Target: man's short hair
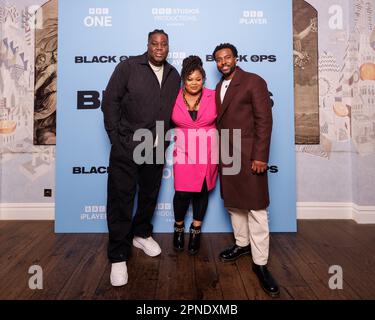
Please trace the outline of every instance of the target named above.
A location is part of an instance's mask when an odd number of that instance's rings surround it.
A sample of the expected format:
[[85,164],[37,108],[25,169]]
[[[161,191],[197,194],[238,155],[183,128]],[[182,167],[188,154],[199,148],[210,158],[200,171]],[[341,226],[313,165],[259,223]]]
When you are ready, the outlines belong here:
[[234,57],[237,58],[238,56],[238,52],[235,46],[229,43],[223,43],[217,46],[216,47],[213,52],[213,56],[214,60],[216,60],[215,55],[217,51],[224,49],[230,49],[232,52]]
[[153,31],[149,32],[148,37],[148,42],[150,42],[151,37],[155,34],[164,34],[169,42],[169,38],[167,33],[162,29],[154,29]]

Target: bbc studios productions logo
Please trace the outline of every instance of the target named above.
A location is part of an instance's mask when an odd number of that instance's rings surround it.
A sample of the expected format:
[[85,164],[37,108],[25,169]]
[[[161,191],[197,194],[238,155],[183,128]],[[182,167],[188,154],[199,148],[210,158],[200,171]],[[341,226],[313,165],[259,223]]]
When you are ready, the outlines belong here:
[[193,23],[197,22],[200,14],[199,8],[168,8],[163,7],[161,8],[152,8],[151,13],[154,19],[154,21],[166,23],[167,26],[183,26],[188,23]]
[[[174,222],[174,215],[173,204],[170,202],[158,202],[156,206],[155,211],[155,215],[164,219],[165,222],[168,223]],[[186,216],[188,219],[192,219],[193,215],[192,205],[191,207],[190,205],[187,211]]]
[[84,26],[89,28],[112,27],[112,15],[111,17],[109,8],[89,8],[88,10],[88,14],[83,20]]
[[264,25],[268,23],[268,20],[263,10],[243,10],[241,13],[239,20],[239,24],[242,25]]
[[168,202],[161,202],[156,204],[155,212],[156,216],[163,218],[165,221],[166,222],[173,222],[174,220],[174,215],[172,203]]

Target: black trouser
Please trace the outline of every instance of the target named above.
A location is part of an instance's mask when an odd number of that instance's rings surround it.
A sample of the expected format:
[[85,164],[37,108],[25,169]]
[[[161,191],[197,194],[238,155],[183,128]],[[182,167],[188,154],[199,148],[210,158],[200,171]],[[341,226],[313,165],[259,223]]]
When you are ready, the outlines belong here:
[[184,221],[185,216],[192,199],[193,211],[193,219],[199,221],[203,221],[204,216],[208,205],[208,192],[207,187],[206,180],[204,180],[201,192],[188,192],[176,191],[174,197],[173,201],[175,221]]
[[[131,250],[133,236],[137,236],[145,238],[151,235],[153,228],[151,221],[156,205],[163,172],[163,164],[146,164],[138,165],[133,160],[133,152],[127,149],[119,142],[111,147],[109,164],[107,198],[107,220],[109,233],[108,256],[111,263],[119,262],[128,260]],[[137,182],[139,187],[138,192],[138,208],[133,219],[132,215],[135,195],[136,193]]]

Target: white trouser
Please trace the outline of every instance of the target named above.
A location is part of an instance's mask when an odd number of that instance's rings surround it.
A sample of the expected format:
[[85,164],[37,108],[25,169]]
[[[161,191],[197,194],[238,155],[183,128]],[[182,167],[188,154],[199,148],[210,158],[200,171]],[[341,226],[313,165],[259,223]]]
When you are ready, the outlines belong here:
[[232,225],[236,242],[236,245],[243,247],[250,244],[251,248],[252,258],[255,264],[260,265],[266,265],[268,261],[269,251],[269,234],[268,213],[266,209],[262,210],[248,210],[233,208],[227,208],[228,212],[230,213]]

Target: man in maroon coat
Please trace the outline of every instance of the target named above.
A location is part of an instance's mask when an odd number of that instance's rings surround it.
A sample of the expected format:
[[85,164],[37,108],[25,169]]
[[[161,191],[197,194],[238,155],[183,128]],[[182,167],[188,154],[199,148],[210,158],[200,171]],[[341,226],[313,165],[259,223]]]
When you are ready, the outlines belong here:
[[[213,55],[222,78],[216,87],[216,102],[218,110],[217,125],[222,139],[224,135],[223,129],[229,129],[229,152],[239,161],[232,161],[242,164],[235,174],[228,169],[229,165],[220,156],[220,169],[221,193],[225,206],[230,214],[236,243],[231,247],[221,252],[220,257],[221,261],[233,261],[243,255],[251,254],[253,259],[253,269],[266,293],[274,297],[279,295],[279,287],[268,270],[267,265],[269,253],[269,232],[267,208],[269,204],[268,182],[267,173],[272,127],[272,113],[269,95],[266,82],[258,75],[244,71],[236,65],[237,50],[233,45],[227,43],[219,45],[214,49]],[[240,138],[236,144],[235,131],[240,132]],[[219,154],[224,155],[223,151]]]

